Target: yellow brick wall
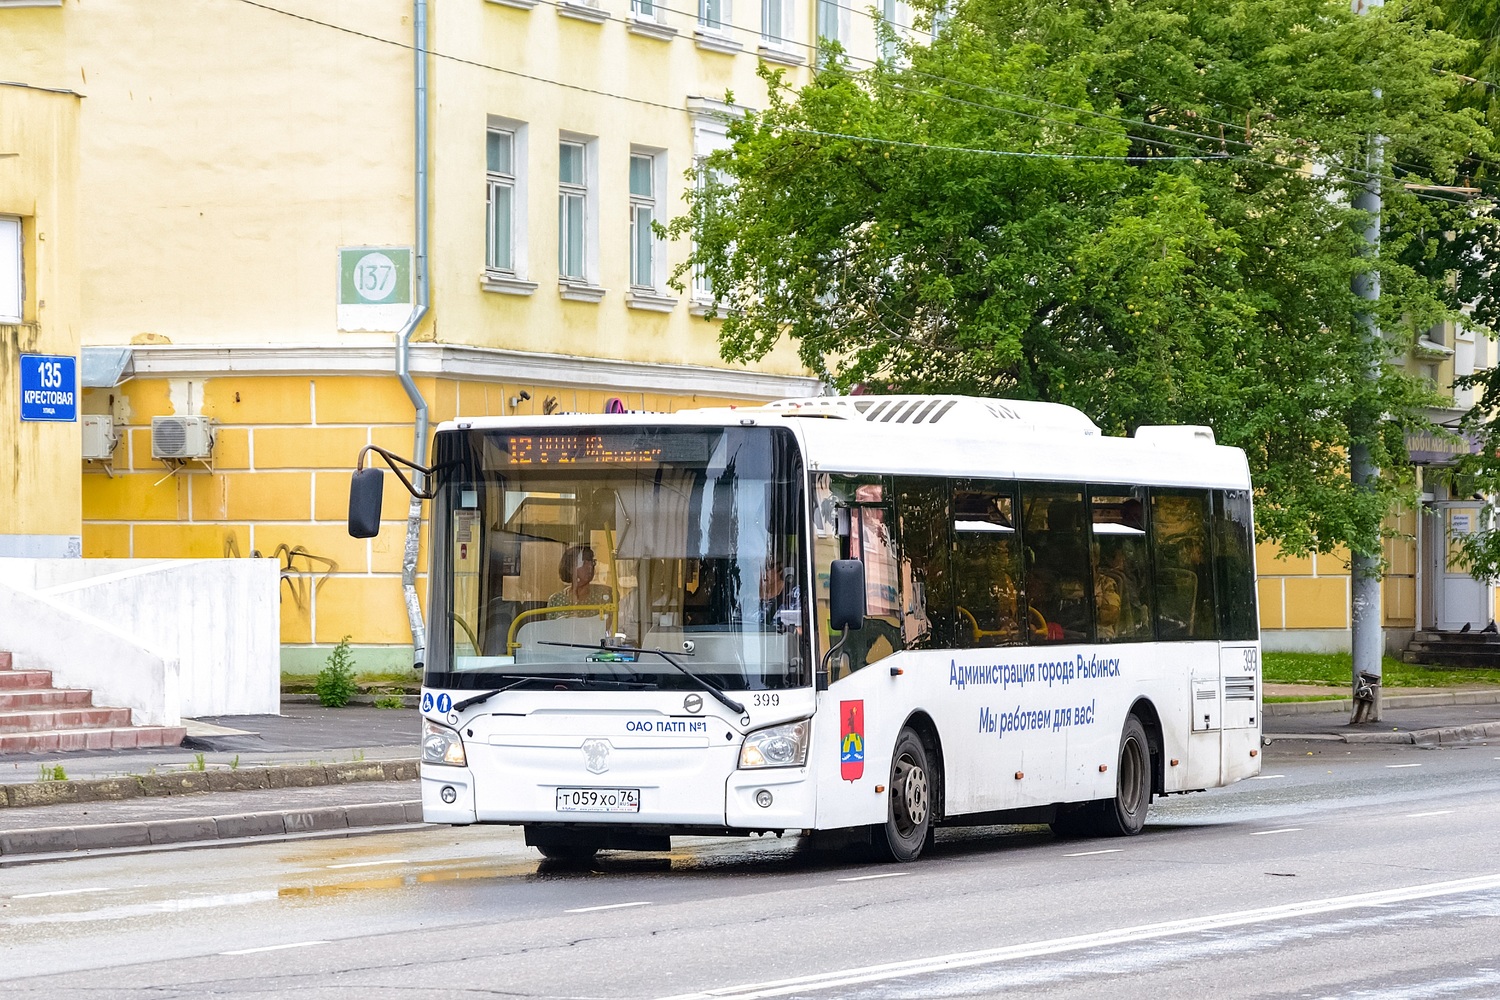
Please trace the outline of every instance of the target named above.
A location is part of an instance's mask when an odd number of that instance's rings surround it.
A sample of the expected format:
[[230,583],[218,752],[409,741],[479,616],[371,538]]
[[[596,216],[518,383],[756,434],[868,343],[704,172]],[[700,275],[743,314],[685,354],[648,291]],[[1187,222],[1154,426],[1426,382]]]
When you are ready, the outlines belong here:
[[[1294,557],[1283,556],[1274,542],[1257,545],[1261,628],[1265,630],[1294,629],[1344,629],[1350,627],[1349,556],[1347,548],[1337,547],[1331,553]],[[1383,626],[1389,628],[1413,628],[1416,620],[1416,548],[1415,544],[1416,514],[1404,510],[1391,517],[1386,526],[1393,534],[1384,541],[1385,572],[1382,583]]]
[[[409,495],[395,476],[387,476],[381,535],[368,541],[349,538],[346,527],[349,477],[361,447],[374,443],[408,456],[413,450],[411,403],[393,376],[231,376],[195,380],[133,379],[111,389],[87,390],[84,402],[88,412],[115,414],[122,439],[108,472],[97,463],[83,463],[84,554],[90,557],[272,557],[281,564],[281,638],[284,645],[331,644],[348,635],[354,643],[402,645],[411,641],[400,583]],[[602,411],[607,400],[618,395],[629,409],[670,410],[751,401],[417,378],[434,422],[459,416],[541,413],[549,398],[557,411]],[[194,463],[175,472],[150,456],[151,417],[202,412],[216,421],[212,468]],[[419,554],[419,591],[425,604],[427,527],[424,519]],[[513,408],[508,403],[524,389],[532,397]]]

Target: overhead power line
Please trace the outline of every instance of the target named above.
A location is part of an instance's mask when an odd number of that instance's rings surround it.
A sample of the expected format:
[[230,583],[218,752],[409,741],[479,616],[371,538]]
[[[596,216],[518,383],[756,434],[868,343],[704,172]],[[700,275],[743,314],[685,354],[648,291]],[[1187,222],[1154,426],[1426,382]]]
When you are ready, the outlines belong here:
[[[1230,161],[1290,172],[1300,172],[1300,167],[1223,152],[1228,144],[1246,149],[1254,147],[1242,141],[1190,131],[1009,92],[983,85],[910,69],[913,75],[1029,104],[1040,105],[1137,128],[1155,129],[1183,139],[1200,138],[1220,145],[1220,151],[1201,150],[1189,143],[1123,133],[1120,137],[1176,149],[1180,155],[1124,155],[1076,154],[1046,151],[1012,151],[916,143],[865,136],[786,127],[788,131],[911,148],[1030,159],[1090,160],[1138,163]],[[427,48],[422,51],[433,58],[564,89],[680,114],[682,107],[554,79]],[[416,48],[412,43],[375,34],[282,8],[259,0],[233,0],[247,6],[395,48],[412,51]],[[1110,130],[1062,119],[957,98],[952,95],[902,88],[910,93],[921,93],[932,98],[1076,129],[1114,135]],[[1451,202],[1440,194],[1412,191],[1414,197]],[[879,61],[845,54],[847,58],[874,66]],[[696,19],[696,14],[659,5],[655,6]],[[1366,171],[1351,168],[1342,171],[1351,175],[1374,176]],[[555,0],[537,0],[552,7],[562,6]],[[748,28],[730,25],[732,30],[750,32]],[[815,50],[817,46],[806,43],[792,43]],[[876,15],[844,8],[874,19]]]

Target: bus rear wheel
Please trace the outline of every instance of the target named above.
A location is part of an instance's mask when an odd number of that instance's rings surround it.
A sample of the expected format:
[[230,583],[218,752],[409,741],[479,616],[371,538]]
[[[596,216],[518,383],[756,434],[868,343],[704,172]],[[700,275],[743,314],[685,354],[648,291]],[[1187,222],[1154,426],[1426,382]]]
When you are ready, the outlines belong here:
[[1142,832],[1151,797],[1152,777],[1152,760],[1145,730],[1137,717],[1132,715],[1127,718],[1122,734],[1116,768],[1116,792],[1114,797],[1081,804],[1060,807],[1051,825],[1054,832],[1061,837],[1116,836],[1133,836]]
[[874,827],[873,843],[878,855],[885,860],[902,863],[915,860],[929,844],[933,835],[932,817],[933,775],[927,750],[917,733],[909,728],[903,728],[893,750],[888,797],[888,814],[885,823]]

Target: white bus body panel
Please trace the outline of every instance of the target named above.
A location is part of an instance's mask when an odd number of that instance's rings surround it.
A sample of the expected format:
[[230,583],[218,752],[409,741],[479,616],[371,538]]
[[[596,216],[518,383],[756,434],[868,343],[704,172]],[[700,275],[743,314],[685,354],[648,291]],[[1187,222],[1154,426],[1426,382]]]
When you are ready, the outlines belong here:
[[[1259,773],[1258,739],[1259,674],[1228,738],[1216,706],[1212,729],[1190,730],[1200,676],[1210,682],[1215,707],[1222,697],[1218,665],[1221,656],[1244,676],[1245,650],[1257,655],[1257,645],[1177,642],[898,652],[832,684],[820,697],[811,761],[817,780],[820,829],[885,822],[886,798],[874,789],[890,784],[892,750],[901,730],[914,716],[925,715],[937,730],[943,767],[943,809],[947,817],[1108,798],[1115,794],[1119,745],[1126,718],[1140,701],[1148,704],[1161,722],[1163,789],[1167,793],[1209,788]],[[859,701],[864,721],[863,774],[853,782],[842,778],[840,763],[843,705]]]

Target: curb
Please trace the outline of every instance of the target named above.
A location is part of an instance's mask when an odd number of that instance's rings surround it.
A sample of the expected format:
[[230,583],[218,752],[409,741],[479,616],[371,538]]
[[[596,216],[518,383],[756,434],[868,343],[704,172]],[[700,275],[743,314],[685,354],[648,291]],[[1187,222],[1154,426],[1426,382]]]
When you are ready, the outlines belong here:
[[419,776],[419,764],[416,758],[392,760],[186,771],[96,779],[27,782],[0,786],[0,809],[120,800],[144,797],[175,796],[195,793],[324,786],[374,781],[416,780]]
[[1429,746],[1463,742],[1492,737],[1500,737],[1500,721],[1455,727],[1444,727],[1410,731],[1338,733],[1324,734],[1263,734],[1263,738],[1270,741],[1336,740],[1349,744],[1397,744]]
[[[1454,705],[1500,705],[1500,691],[1455,691],[1408,695],[1383,694],[1382,707],[1388,709],[1440,707]],[[1353,707],[1351,698],[1343,698],[1309,702],[1266,703],[1262,706],[1263,717],[1269,717],[1332,713],[1350,713]]]
[[330,832],[363,827],[385,827],[423,824],[421,800],[400,802],[360,804],[304,810],[277,811],[139,822],[46,828],[0,832],[0,860],[35,854],[60,854],[91,850],[169,846],[183,843]]

